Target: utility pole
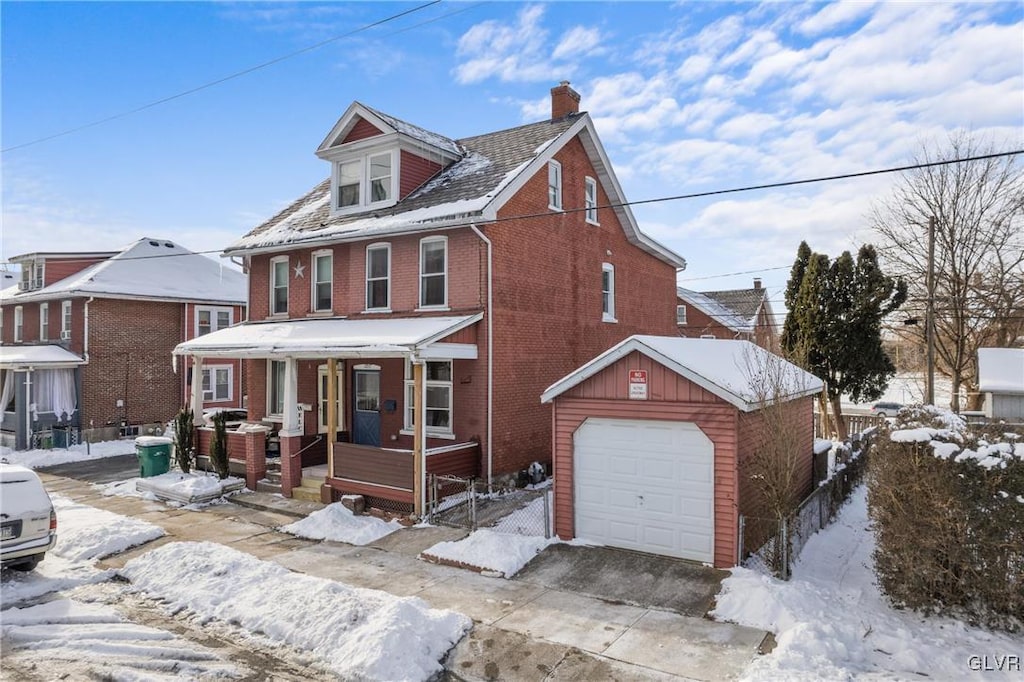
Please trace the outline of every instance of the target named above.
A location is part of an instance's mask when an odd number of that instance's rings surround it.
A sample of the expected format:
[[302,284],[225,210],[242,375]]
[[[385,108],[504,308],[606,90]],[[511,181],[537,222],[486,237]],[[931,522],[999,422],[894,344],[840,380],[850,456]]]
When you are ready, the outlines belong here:
[[926,338],[926,347],[927,369],[925,403],[929,405],[934,405],[934,368],[935,324],[934,316],[935,284],[934,262],[936,218],[931,215],[928,226],[928,251],[927,274],[926,328],[925,332]]

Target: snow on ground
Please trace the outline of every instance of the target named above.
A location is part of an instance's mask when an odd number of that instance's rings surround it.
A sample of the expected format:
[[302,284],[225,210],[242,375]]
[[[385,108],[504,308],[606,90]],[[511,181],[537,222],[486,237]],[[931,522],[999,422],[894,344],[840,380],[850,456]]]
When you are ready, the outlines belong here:
[[369,515],[356,516],[339,502],[331,504],[294,523],[283,526],[277,530],[308,539],[343,542],[355,545],[366,545],[404,527],[398,522],[393,520],[389,522]]
[[333,581],[292,572],[283,567],[214,543],[175,542],[159,547],[128,562],[120,572],[138,589],[165,601],[171,610],[188,609],[202,622],[214,620],[232,623],[253,634],[254,638],[287,645],[307,651],[341,679],[426,680],[442,671],[441,659],[472,625],[468,617],[451,611],[431,609],[418,597],[396,597],[380,591],[355,588]]
[[[848,396],[842,396],[842,406],[847,407],[856,407],[869,409],[877,402],[895,402],[903,405],[920,404],[924,402],[926,384],[924,373],[916,373],[900,372],[892,378],[882,396],[876,400],[860,403],[853,403]],[[936,374],[935,381],[935,404],[947,406],[951,403],[952,383],[949,378]],[[961,406],[966,405],[966,394],[961,394]]]
[[0,447],[0,456],[10,463],[14,463],[35,469],[73,462],[100,459],[120,455],[135,454],[136,450],[133,439],[127,439],[75,445],[65,449],[41,449],[21,451],[16,451],[6,447]]
[[[1024,652],[1024,637],[972,627],[951,618],[926,618],[912,611],[893,609],[874,581],[872,556],[874,541],[867,512],[866,487],[859,486],[834,523],[809,540],[794,568],[792,579],[786,583],[745,568],[735,568],[724,582],[713,617],[775,632],[779,646],[769,655],[757,658],[744,674],[746,680],[952,679],[963,680],[1020,679],[1019,658]],[[1017,656],[1018,667],[1001,670],[980,671],[985,664],[994,669],[997,656]]]
[[52,495],[52,499],[58,520],[58,538],[54,552],[67,559],[84,561],[99,559],[116,554],[163,536],[166,532],[158,526],[142,520],[117,514],[78,503],[59,495]]
[[506,533],[488,529],[479,529],[460,541],[436,543],[421,554],[478,568],[485,574],[500,577],[511,578],[541,551],[558,540],[541,537]]

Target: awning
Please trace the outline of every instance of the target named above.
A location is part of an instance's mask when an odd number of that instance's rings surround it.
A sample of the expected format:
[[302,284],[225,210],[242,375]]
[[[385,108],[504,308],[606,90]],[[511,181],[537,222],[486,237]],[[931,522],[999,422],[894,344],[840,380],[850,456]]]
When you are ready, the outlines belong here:
[[0,369],[44,369],[69,368],[86,364],[84,359],[58,345],[5,345],[0,348]]
[[287,357],[299,359],[381,357],[403,357],[413,353],[425,359],[476,359],[478,353],[476,344],[438,342],[443,339],[481,320],[484,314],[480,313],[471,316],[367,319],[312,319],[246,323],[207,334],[177,345],[173,354],[205,357],[278,359]]

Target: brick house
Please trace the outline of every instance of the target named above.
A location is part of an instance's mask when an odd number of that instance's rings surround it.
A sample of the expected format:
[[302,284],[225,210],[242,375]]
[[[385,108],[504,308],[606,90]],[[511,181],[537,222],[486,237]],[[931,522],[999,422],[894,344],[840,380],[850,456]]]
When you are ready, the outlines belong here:
[[698,292],[682,288],[677,291],[677,315],[678,335],[689,338],[713,338],[747,340],[769,350],[777,350],[778,332],[767,289],[763,288],[759,278],[754,278],[753,288],[703,292]]
[[[35,252],[10,259],[21,267],[21,280],[0,292],[0,359],[4,444],[24,450],[51,442],[61,446],[78,440],[82,429],[97,428],[96,438],[134,433],[141,424],[161,428],[187,400],[188,366],[174,368],[168,359],[176,343],[241,322],[245,318],[246,279],[243,274],[167,240],[143,238],[116,252]],[[200,380],[205,407],[241,407],[245,390],[241,363],[228,360],[206,367]]]
[[[273,425],[280,437],[281,492],[288,495],[303,482],[301,468],[328,463],[322,499],[355,492],[392,504],[422,504],[422,471],[490,477],[517,472],[535,461],[550,462],[551,413],[537,398],[545,387],[583,361],[633,333],[676,333],[673,308],[676,274],[686,261],[640,232],[588,113],[579,112],[579,95],[564,82],[553,89],[551,119],[455,141],[354,102],[325,137],[316,154],[330,164],[330,178],[226,249],[225,255],[243,258],[250,278],[249,323],[181,345],[175,352],[203,363],[224,357],[247,358],[251,416]],[[250,485],[263,476],[267,465],[239,435],[230,456],[246,462]]]

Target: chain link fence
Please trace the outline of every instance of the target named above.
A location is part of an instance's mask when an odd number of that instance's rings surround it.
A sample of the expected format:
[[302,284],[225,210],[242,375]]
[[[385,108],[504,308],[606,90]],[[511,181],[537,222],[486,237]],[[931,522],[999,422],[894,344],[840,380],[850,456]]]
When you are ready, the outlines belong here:
[[433,524],[468,528],[474,530],[485,528],[498,532],[550,538],[552,534],[550,485],[537,488],[488,489],[487,481],[450,476],[431,475],[429,481],[428,519]]

